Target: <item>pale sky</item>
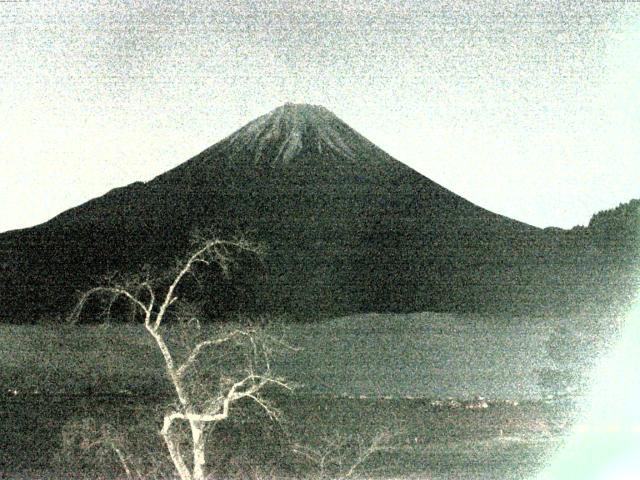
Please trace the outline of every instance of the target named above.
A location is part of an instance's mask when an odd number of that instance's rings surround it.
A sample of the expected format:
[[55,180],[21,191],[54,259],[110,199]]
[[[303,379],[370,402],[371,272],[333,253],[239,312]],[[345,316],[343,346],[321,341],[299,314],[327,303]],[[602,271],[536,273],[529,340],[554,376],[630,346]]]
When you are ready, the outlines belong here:
[[320,1],[98,1],[1,1],[0,11],[0,231],[34,225],[116,187],[151,178],[183,162],[251,120],[288,101],[322,104],[399,160],[460,195],[488,209],[534,225],[569,227],[587,222],[592,213],[640,196],[640,7],[639,2],[495,0],[473,2],[413,1],[343,1],[339,7]]

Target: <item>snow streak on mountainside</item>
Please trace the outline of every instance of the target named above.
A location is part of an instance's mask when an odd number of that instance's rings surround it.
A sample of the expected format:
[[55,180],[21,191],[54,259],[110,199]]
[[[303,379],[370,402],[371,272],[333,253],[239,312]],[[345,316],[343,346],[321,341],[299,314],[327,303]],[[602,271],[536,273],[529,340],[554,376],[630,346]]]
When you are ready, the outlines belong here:
[[223,143],[235,151],[247,149],[253,151],[255,155],[254,160],[257,165],[265,161],[276,163],[288,163],[303,151],[321,154],[326,150],[352,159],[355,157],[354,146],[345,141],[344,131],[347,126],[328,110],[320,106],[300,104],[286,104],[260,117],[230,136]]

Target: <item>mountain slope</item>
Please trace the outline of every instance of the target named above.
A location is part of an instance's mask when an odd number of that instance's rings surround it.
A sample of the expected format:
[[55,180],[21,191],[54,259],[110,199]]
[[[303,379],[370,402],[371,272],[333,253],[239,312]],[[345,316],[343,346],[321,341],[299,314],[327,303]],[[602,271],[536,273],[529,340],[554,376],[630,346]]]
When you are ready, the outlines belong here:
[[375,311],[484,311],[552,308],[566,304],[572,278],[553,275],[565,270],[566,251],[563,246],[563,233],[541,230],[484,210],[435,183],[389,156],[323,107],[287,104],[257,119],[190,160],[146,183],[134,183],[74,208],[37,227],[0,235],[2,298],[0,305],[0,319],[30,318],[64,312],[73,304],[75,292],[94,284],[96,277],[109,271],[136,271],[145,263],[165,268],[188,249],[189,233],[198,228],[212,228],[221,238],[241,233],[266,244],[270,250],[262,264],[246,258],[231,282],[210,274],[203,291],[209,311],[216,315],[233,310],[283,311],[299,316]]

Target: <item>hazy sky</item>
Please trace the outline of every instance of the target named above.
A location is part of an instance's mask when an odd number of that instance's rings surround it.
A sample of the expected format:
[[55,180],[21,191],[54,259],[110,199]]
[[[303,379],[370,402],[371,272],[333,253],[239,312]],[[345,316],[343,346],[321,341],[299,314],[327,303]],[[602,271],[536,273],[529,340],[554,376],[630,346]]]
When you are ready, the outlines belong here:
[[321,2],[261,1],[4,1],[0,1],[0,202],[0,231],[32,225],[114,188],[137,180],[147,180],[184,161],[254,118],[288,101],[322,104],[405,164],[483,207],[535,225],[568,227],[586,223],[592,213],[640,195],[640,3],[603,1],[488,1],[482,2],[366,1]]

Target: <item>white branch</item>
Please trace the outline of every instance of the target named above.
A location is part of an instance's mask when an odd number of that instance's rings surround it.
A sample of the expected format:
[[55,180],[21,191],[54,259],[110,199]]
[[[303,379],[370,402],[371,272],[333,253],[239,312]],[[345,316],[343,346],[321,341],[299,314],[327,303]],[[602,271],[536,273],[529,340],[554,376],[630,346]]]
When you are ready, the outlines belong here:
[[235,330],[225,337],[216,339],[212,339],[200,342],[192,349],[188,357],[178,369],[177,374],[181,377],[186,371],[195,361],[204,348],[221,345],[222,344],[228,342],[234,338],[241,335],[250,336],[251,334],[245,331]]
[[113,443],[111,443],[111,446],[119,460],[125,472],[128,480],[133,478],[125,456],[121,450]]
[[246,242],[241,240],[236,242],[219,240],[209,240],[203,246],[190,256],[184,265],[179,271],[169,288],[155,320],[154,328],[156,329],[160,326],[167,309],[175,299],[174,294],[175,290],[183,278],[191,269],[194,263],[199,262],[205,262],[208,266],[208,260],[201,258],[207,253],[213,250],[216,260],[222,269],[225,270],[228,259],[228,255],[221,254],[217,247],[232,246],[244,250],[252,250],[251,246]]
[[355,473],[356,469],[366,461],[373,453],[381,451],[390,450],[388,443],[391,437],[386,433],[379,433],[373,440],[370,446],[360,452],[355,462],[351,466],[344,476],[346,478],[350,478]]
[[[358,468],[373,454],[377,452],[393,450],[395,448],[389,444],[393,436],[387,432],[381,432],[374,437],[368,445],[360,440],[356,458],[351,462],[347,462],[345,448],[351,444],[351,440],[345,438],[331,439],[325,440],[325,444],[324,448],[316,449],[300,445],[295,445],[292,452],[302,455],[312,462],[316,464],[319,471],[317,477],[320,478],[352,478]],[[337,472],[330,476],[327,470],[328,465],[333,465],[337,468]]]
[[169,288],[155,320],[154,329],[158,329],[161,323],[167,309],[171,303],[175,301],[174,292],[181,280],[190,270],[195,260],[209,249],[211,242],[207,242],[204,247],[195,252],[187,261],[181,270],[177,274]]
[[151,313],[151,309],[135,296],[125,289],[118,287],[96,287],[85,292],[71,315],[73,321],[77,321],[77,317],[81,314],[80,313],[88,299],[93,295],[101,292],[113,294],[117,296],[120,295],[124,296],[145,312],[145,317],[150,317]]
[[[175,411],[165,415],[163,428],[161,433],[166,436],[174,420],[183,420],[208,423],[213,422],[218,422],[228,418],[231,405],[242,398],[249,398],[257,401],[256,393],[265,386],[270,383],[278,385],[291,391],[291,387],[279,379],[252,374],[235,383],[231,386],[222,400],[222,404],[216,413],[199,413],[191,411],[180,412]],[[240,390],[246,385],[251,382],[258,382],[253,384],[245,390]],[[258,401],[258,403],[264,407],[264,402]],[[271,411],[267,406],[266,411]]]
[[149,303],[147,307],[147,310],[148,314],[145,319],[145,323],[149,318],[150,320],[150,315],[153,310],[155,302],[155,293],[148,281],[145,281],[141,286],[145,287],[150,297]]
[[264,409],[268,416],[272,419],[278,419],[281,413],[272,408],[264,401],[256,395],[248,394],[247,397],[251,399]]
[[189,402],[182,384],[180,376],[176,370],[172,355],[163,337],[154,326],[149,323],[145,323],[145,327],[156,343],[163,356],[165,363],[165,370],[173,385],[179,400],[182,405],[186,406]]

